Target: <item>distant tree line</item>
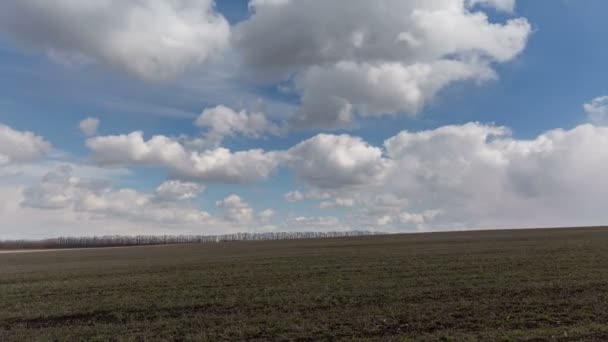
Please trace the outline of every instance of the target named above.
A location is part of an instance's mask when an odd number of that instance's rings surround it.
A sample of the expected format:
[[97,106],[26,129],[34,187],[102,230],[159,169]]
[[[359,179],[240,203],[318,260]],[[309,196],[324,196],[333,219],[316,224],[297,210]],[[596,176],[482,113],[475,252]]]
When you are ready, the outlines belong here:
[[0,240],[0,249],[40,249],[73,248],[109,247],[178,244],[213,243],[236,241],[286,240],[293,239],[305,239],[349,237],[376,235],[384,234],[379,232],[361,231],[347,231],[345,232],[277,232],[255,233],[238,233],[218,235],[146,235],[126,236],[120,235],[93,237],[62,237],[39,240]]

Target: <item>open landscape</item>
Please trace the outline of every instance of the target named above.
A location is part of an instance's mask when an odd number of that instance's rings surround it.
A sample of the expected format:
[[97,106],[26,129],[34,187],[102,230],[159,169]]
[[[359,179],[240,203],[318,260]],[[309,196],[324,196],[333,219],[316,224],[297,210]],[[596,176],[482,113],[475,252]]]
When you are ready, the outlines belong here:
[[242,241],[199,244],[86,249],[0,254],[0,340],[136,340],[159,339],[230,340],[468,340],[511,340],[600,341],[608,338],[608,229],[602,228],[479,231],[271,241]]
[[0,0],[0,341],[608,341],[608,72],[608,0],[565,1],[477,0],[56,0]]

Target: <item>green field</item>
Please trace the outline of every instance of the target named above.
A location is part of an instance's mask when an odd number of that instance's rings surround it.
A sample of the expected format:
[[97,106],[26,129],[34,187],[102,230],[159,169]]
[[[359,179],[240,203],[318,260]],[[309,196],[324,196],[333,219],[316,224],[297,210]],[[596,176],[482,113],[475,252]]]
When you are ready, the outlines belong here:
[[0,341],[63,340],[156,340],[170,339],[203,340],[455,340],[513,340],[608,341],[608,229],[596,228],[570,229],[465,232],[281,241],[237,242],[213,244],[117,248],[11,254],[0,254]]

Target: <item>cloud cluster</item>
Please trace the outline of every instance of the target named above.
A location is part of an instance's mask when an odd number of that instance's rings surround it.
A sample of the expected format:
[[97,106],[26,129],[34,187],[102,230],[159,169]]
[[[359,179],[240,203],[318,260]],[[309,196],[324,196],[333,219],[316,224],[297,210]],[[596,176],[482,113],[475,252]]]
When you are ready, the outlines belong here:
[[185,182],[177,180],[168,180],[159,185],[156,190],[155,193],[156,198],[163,200],[184,200],[193,199],[199,196],[204,190],[204,186],[200,184],[191,182]]
[[225,148],[220,147],[200,152],[191,150],[175,139],[160,135],[154,136],[148,140],[144,139],[142,132],[138,131],[125,135],[105,136],[95,137],[87,140],[87,145],[93,153],[93,157],[98,164],[109,166],[161,166],[167,168],[173,177],[192,180],[228,183],[250,183],[268,178],[279,162],[279,158],[276,153],[255,149],[244,151],[232,152]]
[[333,208],[346,208],[353,207],[355,204],[355,200],[348,198],[336,197],[329,201],[323,201],[319,203],[319,207],[322,209]]
[[110,182],[94,179],[82,179],[74,175],[72,166],[63,165],[47,173],[39,183],[27,188],[23,192],[23,199],[21,203],[22,207],[52,210],[67,209],[87,215],[89,219],[97,220],[122,218],[128,220],[138,222],[153,222],[170,224],[193,223],[204,223],[209,221],[210,214],[179,202],[180,200],[196,197],[201,188],[193,189],[193,185],[176,182],[163,183],[157,190],[155,194],[142,193],[132,189],[126,189],[112,190]]
[[339,62],[329,67],[313,66],[298,79],[300,89],[302,89],[302,106],[291,120],[296,127],[327,128],[338,128],[350,126],[356,113],[362,116],[375,116],[392,115],[402,112],[416,114],[440,90],[454,81],[469,80],[485,81],[495,77],[494,72],[486,65],[465,63],[458,61],[445,60],[427,64],[404,65],[399,63],[387,62],[378,64],[347,62]]
[[[100,179],[79,177],[71,165],[63,164],[52,169],[33,185],[23,188],[6,187],[0,184],[0,211],[3,215],[3,223],[17,222],[21,225],[43,225],[35,229],[44,229],[38,236],[54,236],[68,230],[68,235],[107,234],[116,229],[121,234],[133,232],[140,234],[158,233],[169,234],[197,234],[206,233],[213,234],[243,231],[254,231],[261,229],[272,230],[276,228],[272,221],[275,213],[272,209],[256,211],[238,195],[233,194],[215,203],[221,212],[216,216],[200,209],[197,199],[203,193],[204,185],[176,180],[168,180],[159,185],[154,192],[147,193],[127,188],[113,189],[109,181]],[[4,232],[0,228],[0,234],[15,234],[15,232]]]
[[290,191],[284,195],[284,199],[289,202],[297,202],[306,200],[309,201],[321,201],[318,206],[322,209],[337,208],[348,208],[353,207],[357,204],[356,200],[352,198],[340,197],[336,194],[340,192],[335,189],[328,190],[313,189],[306,192],[302,192],[298,190]]
[[0,167],[5,166],[33,161],[40,158],[51,151],[51,145],[43,138],[31,132],[25,131],[19,131],[0,123]]
[[239,135],[251,138],[259,138],[267,134],[277,135],[281,132],[281,128],[269,120],[263,112],[249,112],[245,110],[237,111],[222,105],[214,107],[205,109],[196,119],[195,124],[198,127],[205,130],[203,137],[196,144],[200,146],[218,146],[225,138]]
[[213,0],[197,0],[85,1],[61,0],[51,2],[38,0],[7,0],[0,2],[0,33],[23,45],[45,51],[54,59],[67,64],[97,61],[145,79],[161,79],[176,75],[191,65],[205,62],[226,48],[229,44],[230,28],[225,18],[214,10]]
[[[294,127],[337,128],[350,126],[357,116],[415,115],[444,88],[458,81],[483,82],[497,77],[492,65],[511,61],[525,48],[532,27],[524,17],[492,22],[484,11],[490,6],[512,17],[515,0],[447,0],[425,1],[380,0],[376,1],[352,0],[347,7],[340,1],[309,0],[249,1],[250,17],[232,27],[215,8],[213,0],[72,1],[8,0],[0,3],[0,33],[21,45],[47,52],[50,57],[65,64],[99,62],[147,80],[159,80],[178,75],[190,66],[206,62],[221,54],[233,69],[241,62],[245,70],[264,79],[294,88],[300,97],[300,105],[289,122]],[[267,133],[276,134],[280,130],[260,113],[237,112],[222,106],[206,110],[196,122],[209,131],[205,142],[218,145],[223,137],[239,134],[257,136]],[[90,126],[84,133],[96,131]]]
[[[468,123],[415,132],[403,131],[385,140],[382,146],[373,146],[357,136],[320,134],[282,151],[258,151],[270,160],[270,167],[256,159],[234,161],[243,152],[228,152],[225,164],[216,162],[217,149],[203,152],[189,150],[177,141],[159,135],[146,141],[139,132],[121,136],[97,137],[88,140],[95,159],[103,166],[125,165],[130,166],[145,165],[166,167],[172,175],[182,175],[159,185],[151,194],[128,189],[113,190],[109,182],[75,176],[72,167],[64,166],[47,173],[38,184],[23,189],[21,205],[24,210],[65,211],[85,216],[87,220],[122,219],[126,222],[152,222],[165,225],[198,224],[219,229],[251,229],[262,226],[273,227],[275,212],[268,210],[257,212],[236,193],[216,202],[222,214],[216,218],[196,208],[193,202],[204,190],[201,180],[250,182],[262,180],[279,165],[289,168],[308,189],[289,192],[284,196],[289,202],[316,201],[320,209],[331,211],[339,208],[344,211],[345,218],[291,215],[283,223],[313,229],[376,229],[386,231],[544,226],[587,225],[600,224],[608,219],[601,201],[608,189],[602,173],[608,168],[608,127],[585,124],[569,130],[557,129],[548,131],[532,139],[515,139],[508,128],[478,123]],[[43,142],[42,138],[9,129],[13,135]],[[213,170],[215,177],[200,170]],[[191,182],[192,175],[198,175],[197,182]]]
[[369,145],[360,138],[347,135],[339,135],[319,134],[292,147],[287,153],[287,162],[295,171],[297,176],[301,179],[316,186],[329,188],[372,183],[381,176],[388,163],[383,157],[381,149]]
[[244,201],[237,195],[232,194],[222,200],[217,201],[216,205],[224,210],[224,218],[229,221],[234,222],[247,223],[252,221],[254,217],[253,209]]
[[[355,188],[346,181],[340,182],[337,178],[352,179],[352,168],[345,165],[333,169],[331,174],[320,172],[316,178],[307,180],[309,185],[327,194],[319,200],[321,206],[329,208],[331,203],[347,207],[352,203],[344,199],[352,199],[353,208],[350,223],[356,227],[377,227],[382,230],[425,229],[450,229],[584,225],[602,224],[608,217],[602,209],[602,197],[608,190],[608,182],[603,181],[602,173],[608,166],[608,128],[590,125],[581,125],[569,130],[556,129],[544,133],[531,140],[514,139],[507,128],[476,123],[446,126],[431,130],[416,132],[404,131],[386,140],[382,149],[386,159],[375,173],[367,174],[368,183],[359,183]],[[305,192],[293,191],[286,195],[286,200],[295,201],[313,198]],[[327,181],[342,186],[331,189],[323,186]]]
[[[84,2],[61,0],[51,3],[38,0],[8,0],[0,3],[0,33],[23,45],[48,52],[53,59],[69,64],[96,61],[148,80],[165,79],[181,73],[189,66],[203,63],[222,53],[235,69],[239,60],[247,71],[263,79],[288,85],[298,93],[301,102],[290,121],[291,126],[330,129],[350,126],[358,116],[415,115],[444,88],[458,81],[483,82],[497,77],[492,65],[511,61],[525,48],[532,27],[525,18],[513,18],[493,23],[485,12],[489,6],[512,16],[515,0],[450,0],[422,1],[380,0],[376,1],[352,0],[347,7],[340,1],[309,0],[249,1],[250,17],[232,27],[216,9],[212,0],[182,0],[100,1]],[[220,106],[206,110],[196,123],[208,131],[206,137],[195,142],[218,145],[224,137],[240,134],[251,137],[278,133],[281,129],[267,120],[262,113],[239,111]]]
[[[551,130],[531,140],[514,139],[509,128],[477,123],[469,123],[416,132],[403,131],[385,140],[383,146],[373,146],[359,137],[350,135],[319,134],[285,150],[272,151],[252,150],[232,152],[223,148],[200,151],[191,149],[174,139],[159,135],[144,141],[141,131],[125,135],[90,138],[87,142],[95,160],[102,166],[158,166],[166,168],[173,179],[231,183],[250,183],[267,179],[278,166],[293,170],[298,180],[309,187],[308,191],[291,191],[284,198],[290,202],[317,201],[320,209],[342,208],[352,213],[353,222],[360,228],[379,227],[402,229],[409,226],[419,229],[431,227],[442,228],[538,226],[600,223],[604,216],[597,204],[602,194],[608,191],[608,183],[601,182],[601,173],[607,166],[608,128],[584,124],[569,130]],[[229,221],[251,222],[254,217],[251,208],[234,195],[216,203],[225,211],[225,219]],[[533,211],[534,216],[521,215]],[[189,193],[189,188],[180,190]]]
[[332,188],[362,184],[368,184],[381,177],[389,161],[382,157],[382,149],[369,145],[360,138],[347,135],[337,135],[320,134],[300,143],[286,151],[266,151],[259,149],[232,152],[226,148],[220,147],[200,151],[189,147],[176,139],[160,135],[145,140],[142,132],[137,131],[126,135],[100,136],[88,139],[86,143],[93,154],[93,159],[101,166],[158,166],[166,168],[172,178],[223,183],[250,183],[267,179],[278,165],[284,165],[294,170],[299,178],[315,186]]
[[79,127],[82,133],[86,135],[87,137],[94,136],[97,132],[99,125],[99,119],[91,117],[89,117],[84,119],[79,123]]
[[[375,146],[351,134],[318,134],[280,150],[248,149],[236,152],[222,146],[223,141],[239,136],[254,138],[281,135],[286,125],[273,123],[262,111],[238,110],[221,105],[205,109],[194,122],[201,131],[200,137],[144,136],[143,131],[96,137],[99,121],[90,117],[79,123],[94,162],[101,167],[153,167],[165,169],[169,180],[147,193],[130,189],[113,189],[109,181],[78,177],[70,166],[56,167],[35,184],[21,189],[0,187],[0,197],[18,199],[19,207],[0,201],[0,211],[69,213],[93,221],[113,220],[223,229],[252,229],[257,226],[272,226],[276,213],[270,209],[258,212],[236,193],[216,201],[217,218],[198,208],[196,203],[208,183],[250,184],[267,180],[278,167],[291,171],[302,188],[284,194],[294,208],[301,201],[315,202],[322,216],[289,214],[283,222],[291,230],[337,230],[354,228],[388,230],[541,226],[603,224],[608,218],[601,201],[608,189],[603,172],[608,164],[608,96],[601,96],[583,106],[592,124],[548,131],[531,139],[516,139],[506,127],[477,123],[445,126],[419,132],[403,131]],[[484,82],[498,77],[494,66],[511,61],[522,52],[532,31],[527,19],[514,17],[515,0],[351,0],[346,7],[342,1],[251,0],[251,16],[232,28],[210,0],[71,1],[9,0],[0,3],[0,33],[20,44],[47,52],[52,58],[67,64],[98,62],[151,81],[174,76],[190,66],[208,61],[234,43],[230,56],[243,63],[243,70],[266,81],[288,86],[300,100],[289,122],[292,127],[335,128],[349,127],[357,118],[407,114],[416,115],[447,86],[459,81]],[[51,151],[51,145],[40,136],[0,125],[0,166],[5,171],[14,166],[38,160]],[[501,22],[492,21],[485,12],[504,11]],[[235,66],[230,58],[224,63]]]
[[384,0],[371,2],[363,0],[350,1],[348,7],[337,1],[286,1],[250,1],[252,16],[235,28],[234,41],[250,71],[267,79],[276,80],[293,79],[301,98],[301,107],[292,119],[294,125],[302,127],[335,128],[349,126],[356,115],[369,116],[394,115],[400,113],[415,114],[442,89],[455,82],[468,80],[483,81],[494,78],[493,63],[503,63],[511,60],[523,50],[532,28],[524,18],[510,19],[503,23],[492,23],[481,9],[489,5],[509,13],[514,7],[513,0],[467,1],[460,0],[416,1]]

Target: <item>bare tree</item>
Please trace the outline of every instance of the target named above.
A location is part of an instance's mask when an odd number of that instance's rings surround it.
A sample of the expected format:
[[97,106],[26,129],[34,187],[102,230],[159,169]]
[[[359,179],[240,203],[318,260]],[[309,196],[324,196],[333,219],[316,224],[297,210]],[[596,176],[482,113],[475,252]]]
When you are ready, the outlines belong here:
[[237,241],[287,240],[296,239],[310,239],[365,236],[386,234],[381,232],[361,231],[348,231],[344,232],[277,232],[255,233],[237,233],[218,235],[139,235],[133,236],[121,235],[83,237],[62,237],[40,240],[0,240],[0,249],[40,249],[73,248],[109,247],[177,244],[214,243]]

